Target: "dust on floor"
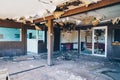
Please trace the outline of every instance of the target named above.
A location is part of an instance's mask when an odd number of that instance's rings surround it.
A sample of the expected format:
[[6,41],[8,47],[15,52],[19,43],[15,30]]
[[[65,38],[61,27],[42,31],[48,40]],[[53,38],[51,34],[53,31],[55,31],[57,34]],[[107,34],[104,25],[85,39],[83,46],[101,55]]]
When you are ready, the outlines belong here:
[[79,57],[78,58],[78,54],[74,52],[66,52],[68,53],[63,53],[68,55],[62,55],[64,54],[62,53],[54,53],[53,56],[53,61],[54,65],[52,66],[47,66],[46,61],[47,54],[45,53],[35,56],[29,56],[13,57],[12,59],[8,58],[4,58],[0,59],[0,69],[7,68],[10,75],[10,79],[13,80],[119,80],[120,78],[120,62],[113,61],[103,58],[92,56],[79,55]]

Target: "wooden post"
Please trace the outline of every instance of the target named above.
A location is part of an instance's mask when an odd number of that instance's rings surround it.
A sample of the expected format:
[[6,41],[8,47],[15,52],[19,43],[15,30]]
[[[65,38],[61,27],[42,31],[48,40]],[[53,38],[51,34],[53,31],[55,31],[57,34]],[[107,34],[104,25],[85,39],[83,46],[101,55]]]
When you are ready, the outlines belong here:
[[51,24],[53,24],[51,19],[47,21],[49,22],[47,23],[48,25],[47,24],[48,28],[48,54],[47,63],[50,67],[53,63],[52,60],[53,46],[53,25]]
[[81,43],[80,38],[80,30],[78,30],[78,59],[81,51],[81,46],[79,45],[81,45],[80,41]]

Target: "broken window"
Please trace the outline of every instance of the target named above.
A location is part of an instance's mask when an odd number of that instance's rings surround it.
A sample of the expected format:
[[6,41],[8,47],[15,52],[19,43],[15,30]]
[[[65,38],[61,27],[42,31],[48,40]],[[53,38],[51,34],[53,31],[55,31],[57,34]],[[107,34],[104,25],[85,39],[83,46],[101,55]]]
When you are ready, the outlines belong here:
[[0,41],[21,41],[21,29],[17,28],[6,28],[0,27]]
[[112,44],[115,45],[120,45],[120,36],[119,38],[120,34],[120,29],[114,29],[112,35]]

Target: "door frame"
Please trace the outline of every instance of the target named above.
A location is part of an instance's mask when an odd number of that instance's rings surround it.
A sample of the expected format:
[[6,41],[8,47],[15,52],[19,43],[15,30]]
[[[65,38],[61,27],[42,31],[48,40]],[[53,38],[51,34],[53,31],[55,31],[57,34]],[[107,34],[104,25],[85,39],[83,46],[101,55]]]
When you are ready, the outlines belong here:
[[[92,55],[104,57],[107,57],[107,40],[108,38],[107,37],[108,31],[107,28],[108,30],[107,26],[100,26],[98,27],[93,27],[92,30],[93,28],[92,33]],[[97,29],[105,29],[105,55],[95,54],[94,53],[94,31]]]
[[[38,30],[32,29],[27,29],[27,35],[29,30],[34,30],[35,32],[36,39],[35,37],[35,39],[31,39],[29,40],[33,42],[34,43],[29,43],[32,45],[30,49],[32,48],[32,51],[30,51],[30,53],[37,54],[38,54]],[[27,54],[29,54],[28,48],[29,44],[28,46],[29,42],[28,44],[28,37],[27,40]],[[35,48],[33,50],[32,46],[33,47]],[[34,45],[31,44],[35,43],[34,44]]]
[[[91,54],[85,54],[81,52],[81,31],[91,31],[92,32],[92,36],[91,37],[93,36],[93,30],[91,29],[89,30],[80,30],[80,54],[89,55],[93,55]],[[90,42],[93,43],[93,42],[94,41]],[[93,38],[92,37],[92,39],[93,39]],[[93,49],[92,48],[92,50],[93,50]]]

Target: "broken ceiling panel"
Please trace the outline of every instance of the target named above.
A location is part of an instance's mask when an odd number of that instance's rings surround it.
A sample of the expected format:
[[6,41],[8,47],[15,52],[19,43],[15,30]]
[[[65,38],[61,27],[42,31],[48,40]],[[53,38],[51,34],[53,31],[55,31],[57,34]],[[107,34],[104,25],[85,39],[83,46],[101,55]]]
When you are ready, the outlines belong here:
[[0,0],[0,18],[16,18],[16,17],[18,18],[22,16],[25,16],[27,19],[30,15],[31,16],[34,18],[44,17],[50,15],[52,15],[54,11],[55,11],[60,8],[61,9],[62,7],[62,10],[66,10],[68,7],[68,11],[69,9],[73,9],[77,7],[83,6],[84,1],[85,2],[88,3],[86,2],[90,1],[90,3],[94,3],[95,1],[95,3],[99,1],[102,1],[100,0]]

